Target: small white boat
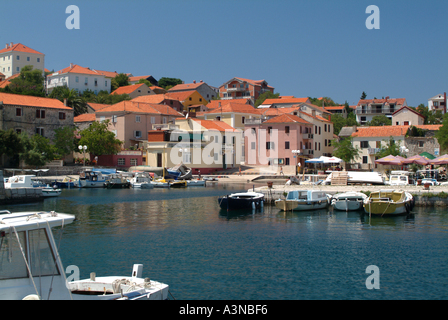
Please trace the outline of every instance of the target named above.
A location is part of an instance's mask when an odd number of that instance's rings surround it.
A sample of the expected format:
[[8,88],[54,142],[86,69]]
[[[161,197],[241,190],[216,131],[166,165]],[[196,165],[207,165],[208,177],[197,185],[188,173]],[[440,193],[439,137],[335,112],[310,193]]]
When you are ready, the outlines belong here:
[[275,201],[275,206],[283,211],[300,210],[300,211],[313,210],[326,208],[329,202],[329,196],[325,192],[317,190],[294,190],[288,192],[285,199],[279,199]]
[[151,186],[152,184],[154,188],[169,188],[170,186],[170,182],[169,180],[161,179],[157,179],[159,180],[154,180],[150,182]]
[[149,173],[147,172],[137,172],[132,179],[131,177],[130,183],[131,187],[136,188],[154,188],[154,185],[151,184],[152,179]]
[[62,213],[50,212],[23,212],[13,213],[5,210],[0,212],[0,258],[0,300],[7,300],[111,300],[144,300],[151,299],[167,300],[170,286],[142,277],[143,265],[134,265],[132,274],[128,277],[124,276],[96,277],[92,272],[90,279],[67,281],[65,274],[66,270],[62,263],[52,231],[53,227],[64,227],[75,220],[75,216]]
[[197,179],[199,180],[187,180],[187,186],[204,186],[206,185],[206,181],[205,180],[201,180]]
[[42,196],[45,197],[55,197],[60,195],[61,193],[61,189],[57,188],[54,188],[48,185],[47,186],[47,187],[42,188]]
[[87,170],[88,171],[81,172],[80,175],[78,182],[79,183],[79,187],[84,188],[103,188],[106,182],[106,178],[103,176],[102,172],[97,171],[93,171]]
[[368,198],[366,194],[359,192],[347,192],[343,193],[337,194],[331,197],[331,204],[335,209],[343,211],[354,211],[359,210],[363,208],[364,201]]
[[369,197],[365,200],[364,205],[364,210],[367,214],[371,215],[392,216],[400,215],[409,214],[413,208],[415,199],[413,197],[409,192],[391,189],[383,189],[378,191],[371,193]]
[[41,182],[36,180],[36,176],[34,175],[16,175],[9,178],[4,178],[4,187],[7,188],[28,188],[45,187],[46,185],[41,183]]

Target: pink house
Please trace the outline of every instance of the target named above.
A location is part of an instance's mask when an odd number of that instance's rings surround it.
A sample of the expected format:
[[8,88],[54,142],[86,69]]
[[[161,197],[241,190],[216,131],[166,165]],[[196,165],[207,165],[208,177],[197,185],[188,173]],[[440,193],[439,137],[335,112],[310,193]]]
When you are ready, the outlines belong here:
[[247,123],[245,127],[245,141],[246,163],[250,165],[260,165],[289,166],[296,167],[300,161],[303,167],[305,159],[300,156],[304,149],[311,149],[313,144],[313,124],[295,115],[285,113],[263,122],[259,121],[252,121]]

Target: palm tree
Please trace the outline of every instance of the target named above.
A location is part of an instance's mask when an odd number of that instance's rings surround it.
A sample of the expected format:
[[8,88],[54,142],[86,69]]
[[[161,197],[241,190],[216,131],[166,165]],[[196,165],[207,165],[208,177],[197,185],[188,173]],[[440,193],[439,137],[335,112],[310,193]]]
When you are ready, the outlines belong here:
[[50,98],[54,98],[58,99],[63,102],[66,102],[66,105],[74,110],[74,117],[87,112],[86,104],[79,95],[75,89],[70,89],[66,86],[60,86],[62,87],[57,87],[53,89],[49,96]]

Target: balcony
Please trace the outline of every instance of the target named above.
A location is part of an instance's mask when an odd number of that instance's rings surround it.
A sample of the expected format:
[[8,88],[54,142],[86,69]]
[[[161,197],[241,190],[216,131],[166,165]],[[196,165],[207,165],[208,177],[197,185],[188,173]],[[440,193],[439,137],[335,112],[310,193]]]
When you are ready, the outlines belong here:
[[368,154],[371,155],[375,155],[379,153],[381,149],[379,148],[368,148]]
[[355,109],[355,114],[391,114],[398,110],[397,108],[393,107],[374,108],[359,108],[359,107]]
[[310,149],[303,149],[303,155],[312,155],[314,154],[314,150]]
[[262,119],[245,119],[245,123],[243,124],[248,125],[258,125],[262,124]]
[[244,88],[238,87],[233,87],[235,88],[231,87],[233,88],[227,88],[226,91],[229,92],[235,92],[246,91],[246,88],[242,87]]
[[304,133],[302,137],[305,141],[306,140],[313,139],[314,138],[314,134],[308,133]]

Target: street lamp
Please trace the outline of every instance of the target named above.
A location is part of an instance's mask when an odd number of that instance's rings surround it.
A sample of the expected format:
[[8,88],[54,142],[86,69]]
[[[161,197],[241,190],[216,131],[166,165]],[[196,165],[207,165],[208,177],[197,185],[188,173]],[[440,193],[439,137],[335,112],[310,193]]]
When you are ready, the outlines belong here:
[[85,166],[85,153],[87,149],[87,147],[85,144],[84,146],[80,145],[79,144],[78,149],[81,151],[79,152],[83,152],[83,166]]

